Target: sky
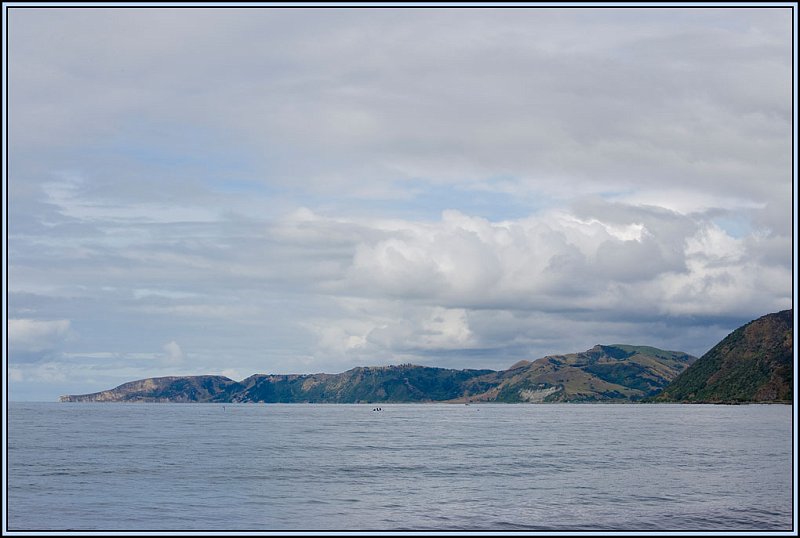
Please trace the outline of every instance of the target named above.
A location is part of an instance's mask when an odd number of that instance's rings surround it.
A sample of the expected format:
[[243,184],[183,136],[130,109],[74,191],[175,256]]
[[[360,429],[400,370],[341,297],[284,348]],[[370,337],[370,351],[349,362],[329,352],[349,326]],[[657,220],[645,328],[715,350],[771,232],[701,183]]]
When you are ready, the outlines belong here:
[[10,8],[7,19],[7,257],[8,354],[5,365],[11,399],[53,401],[63,394],[91,393],[148,376],[218,374],[239,380],[255,373],[335,373],[358,367],[405,363],[452,368],[507,368],[518,360],[583,351],[599,343],[647,345],[701,355],[744,322],[793,306],[793,235],[792,10],[786,7],[670,8],[303,8]]

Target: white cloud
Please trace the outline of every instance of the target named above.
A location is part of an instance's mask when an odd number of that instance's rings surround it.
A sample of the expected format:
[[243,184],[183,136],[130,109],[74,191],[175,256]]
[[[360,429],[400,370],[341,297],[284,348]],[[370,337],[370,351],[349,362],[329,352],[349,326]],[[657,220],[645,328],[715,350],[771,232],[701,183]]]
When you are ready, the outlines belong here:
[[57,320],[17,319],[8,319],[8,328],[9,342],[12,352],[17,351],[34,353],[52,350],[58,347],[70,336],[70,320],[64,319]]
[[687,239],[685,252],[687,256],[695,260],[704,260],[710,263],[714,263],[731,265],[738,264],[746,253],[744,241],[732,237],[716,225],[710,224],[699,230],[697,234]]
[[[352,263],[335,285],[340,305],[349,315],[316,322],[319,344],[327,351],[363,355],[372,348],[388,353],[412,349],[439,350],[481,348],[496,345],[482,338],[480,311],[538,312],[556,316],[565,311],[586,312],[592,319],[646,316],[727,315],[747,316],[749,312],[770,312],[786,307],[792,281],[786,257],[778,264],[750,254],[774,239],[754,233],[736,239],[706,218],[675,213],[663,214],[661,209],[615,204],[612,222],[577,218],[561,211],[496,223],[449,210],[439,222],[393,222],[391,228],[380,221],[352,221],[352,227],[372,228],[376,234],[358,234],[363,239],[354,247]],[[325,235],[326,219],[316,216],[317,233]],[[646,225],[634,220],[642,218],[652,223]]]
[[176,341],[170,341],[163,346],[163,363],[170,365],[175,365],[183,363],[186,356]]
[[[404,227],[383,233],[382,237],[359,243],[356,247],[343,292],[390,297],[414,298],[424,303],[452,307],[473,307],[542,308],[542,300],[550,296],[569,295],[569,289],[582,292],[582,300],[591,299],[584,294],[603,293],[609,283],[629,284],[633,280],[652,278],[662,272],[684,270],[684,253],[676,260],[671,245],[673,230],[661,230],[668,242],[647,232],[642,224],[634,222],[627,224],[604,223],[596,219],[586,221],[566,216],[562,213],[546,213],[524,219],[495,222],[467,216],[456,211],[447,211],[440,222],[426,223],[406,222]],[[620,235],[635,237],[628,240],[619,239]],[[678,223],[683,228],[687,218]]]
[[468,349],[477,344],[470,328],[466,309],[450,309],[439,307],[422,307],[418,308],[404,309],[404,316],[394,318],[389,315],[392,310],[384,310],[384,321],[370,329],[362,339],[363,344],[370,344],[381,349],[384,355],[399,352],[408,352],[430,350]]

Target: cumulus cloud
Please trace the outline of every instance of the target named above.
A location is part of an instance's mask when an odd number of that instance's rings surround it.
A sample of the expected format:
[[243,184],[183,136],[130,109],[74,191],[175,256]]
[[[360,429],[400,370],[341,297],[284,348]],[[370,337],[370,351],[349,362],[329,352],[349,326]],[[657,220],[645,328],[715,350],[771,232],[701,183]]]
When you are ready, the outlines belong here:
[[[672,213],[665,217],[659,208],[630,208],[614,203],[613,208],[629,212],[627,223],[617,213],[609,223],[598,219],[582,220],[562,211],[549,212],[519,220],[494,222],[447,210],[439,222],[406,222],[405,226],[383,230],[381,236],[358,244],[344,281],[342,292],[414,299],[424,303],[455,308],[492,308],[558,310],[568,307],[607,309],[651,309],[668,312],[675,280],[700,281],[710,275],[751,274],[751,279],[737,281],[727,292],[733,300],[768,285],[763,272],[754,268],[746,249],[761,245],[757,236],[740,239],[732,237],[708,220]],[[697,288],[691,298],[698,305],[708,305],[710,289]],[[788,250],[781,265],[764,267],[784,274],[783,286],[788,285]],[[623,303],[643,289],[651,301],[648,305]]]
[[[447,210],[439,222],[353,221],[352,227],[370,228],[375,232],[357,234],[363,239],[353,246],[352,262],[332,287],[340,297],[360,297],[359,301],[341,299],[339,305],[350,314],[345,319],[320,321],[316,326],[320,344],[329,352],[361,354],[378,350],[383,354],[406,353],[413,348],[421,350],[486,349],[502,345],[483,330],[483,324],[491,323],[484,311],[500,319],[504,312],[516,312],[530,321],[530,314],[550,314],[554,320],[569,312],[581,314],[586,321],[622,318],[648,320],[676,316],[747,316],[754,308],[765,313],[787,307],[791,278],[788,249],[779,263],[771,264],[750,253],[771,240],[754,233],[737,239],[703,216],[683,215],[658,208],[612,204],[604,208],[596,204],[593,219],[580,218],[561,210],[517,220],[494,222]],[[511,324],[521,331],[534,331],[538,323]],[[324,234],[326,218],[317,217],[318,234]],[[510,332],[506,345],[511,345],[519,335]],[[603,211],[608,213],[607,223],[601,220]]]
[[342,318],[334,319],[324,318],[311,321],[307,325],[316,334],[321,351],[328,354],[367,356],[377,351],[380,356],[387,357],[398,354],[444,350],[463,350],[479,344],[470,330],[467,310],[447,308],[435,306],[403,305],[381,299],[339,299],[344,314]]

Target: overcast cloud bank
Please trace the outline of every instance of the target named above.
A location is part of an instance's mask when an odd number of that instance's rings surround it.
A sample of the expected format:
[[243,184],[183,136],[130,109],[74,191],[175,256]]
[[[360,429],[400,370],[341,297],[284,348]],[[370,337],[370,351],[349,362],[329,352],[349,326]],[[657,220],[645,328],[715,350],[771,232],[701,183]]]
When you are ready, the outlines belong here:
[[588,349],[598,343],[648,344],[700,355],[741,323],[792,306],[792,41],[790,9],[309,9],[47,9],[12,9],[9,16],[9,370],[12,398],[52,400],[64,392],[89,392],[143,376],[223,373],[238,379],[254,373],[338,372],[357,365],[411,362],[436,366],[505,368],[518,360]]

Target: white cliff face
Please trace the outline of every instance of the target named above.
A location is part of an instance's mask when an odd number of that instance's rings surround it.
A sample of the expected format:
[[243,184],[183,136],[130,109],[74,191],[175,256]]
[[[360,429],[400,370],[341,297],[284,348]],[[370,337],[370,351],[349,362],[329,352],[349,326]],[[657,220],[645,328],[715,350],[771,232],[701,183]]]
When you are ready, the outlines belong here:
[[521,400],[526,402],[537,403],[544,402],[545,398],[564,389],[560,386],[552,386],[554,387],[549,387],[537,389],[523,389],[518,392]]

